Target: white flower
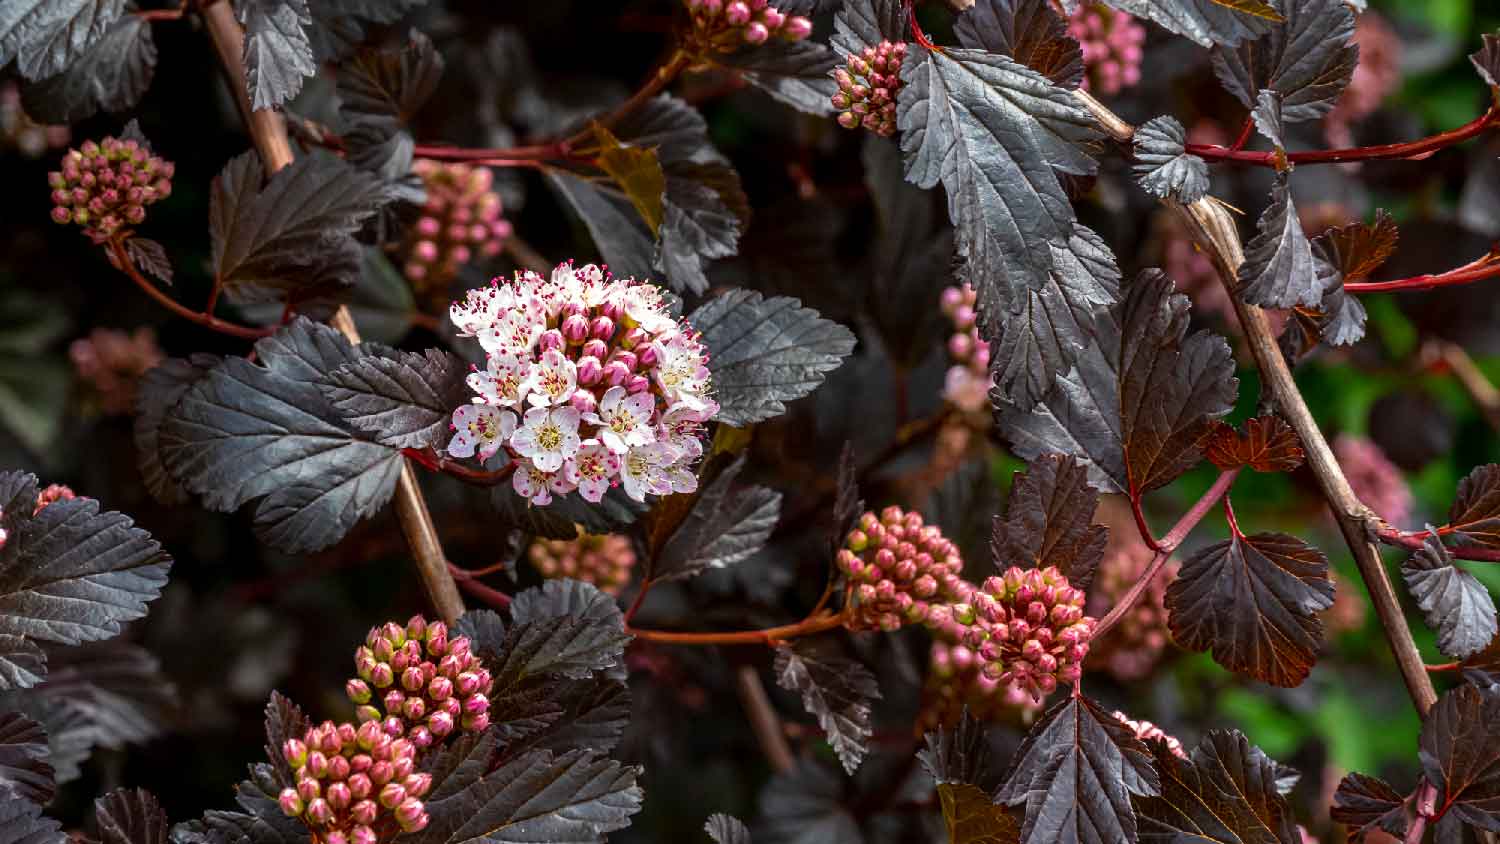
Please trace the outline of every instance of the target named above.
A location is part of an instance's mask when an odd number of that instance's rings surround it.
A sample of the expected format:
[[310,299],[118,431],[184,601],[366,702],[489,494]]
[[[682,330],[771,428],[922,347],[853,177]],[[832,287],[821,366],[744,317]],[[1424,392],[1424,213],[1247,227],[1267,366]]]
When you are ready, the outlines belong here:
[[487,460],[497,452],[506,439],[510,437],[516,426],[516,418],[512,413],[489,405],[471,405],[463,406],[454,411],[452,422],[455,433],[448,447],[448,453],[454,457],[464,458],[475,456],[476,450],[481,461]]
[[663,468],[665,475],[672,492],[681,493],[691,493],[696,491],[698,487],[698,480],[696,475],[689,466],[692,458],[683,458]]
[[580,412],[568,405],[558,407],[535,407],[527,411],[524,425],[515,431],[510,440],[510,444],[517,454],[529,458],[541,472],[551,473],[560,470],[566,460],[573,457],[579,451],[581,440],[578,431]]
[[555,349],[550,349],[542,355],[540,362],[533,367],[528,381],[521,391],[526,394],[530,404],[537,406],[557,405],[567,402],[577,387],[577,365]]
[[543,472],[529,462],[524,460],[519,462],[512,480],[512,486],[516,493],[527,499],[534,505],[543,506],[550,503],[552,499],[550,486],[552,478],[551,473]]
[[489,354],[502,353],[528,355],[546,328],[545,316],[536,314],[523,307],[513,307],[496,316],[496,320],[474,332],[482,346]]
[[523,399],[533,366],[529,359],[513,354],[501,352],[489,356],[486,372],[472,372],[467,378],[467,383],[478,395],[474,402],[503,406],[515,406]]
[[590,413],[583,418],[590,423],[600,426],[597,435],[604,445],[617,454],[625,454],[631,446],[646,445],[654,440],[655,436],[650,426],[650,418],[655,407],[655,398],[648,391],[629,396],[623,387],[615,386],[606,391],[599,405],[597,413]]
[[653,374],[668,401],[679,402],[698,409],[706,407],[703,396],[707,391],[710,372],[704,363],[702,348],[686,334],[676,333],[664,342],[658,341],[653,344],[658,360]]
[[592,442],[582,446],[575,457],[565,467],[565,473],[570,470],[577,488],[585,500],[596,503],[600,501],[609,488],[611,479],[619,473],[621,462],[620,458],[602,445]]
[[719,409],[718,403],[706,398],[699,406],[681,402],[671,405],[661,417],[657,425],[656,439],[669,445],[690,461],[702,456],[703,447],[700,439],[703,423],[709,420]]
[[465,301],[453,303],[450,307],[450,318],[459,331],[460,336],[477,336],[484,329],[492,326],[502,313],[514,304],[514,293],[509,287],[492,286],[467,290]]
[[672,492],[672,482],[665,468],[679,456],[670,447],[659,442],[631,448],[621,462],[621,481],[627,495],[639,502],[644,502],[646,494],[666,495]]
[[660,291],[656,286],[647,282],[625,285],[619,296],[622,307],[629,319],[646,331],[654,334],[675,327],[675,322],[665,308]]

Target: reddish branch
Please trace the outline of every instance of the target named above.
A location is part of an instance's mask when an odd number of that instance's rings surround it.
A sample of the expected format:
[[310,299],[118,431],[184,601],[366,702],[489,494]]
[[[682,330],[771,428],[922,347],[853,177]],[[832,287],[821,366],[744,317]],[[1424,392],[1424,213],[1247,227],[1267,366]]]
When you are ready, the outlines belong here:
[[173,299],[146,278],[135,266],[122,241],[111,240],[107,246],[114,263],[139,287],[153,299],[173,313],[197,324],[223,334],[253,340],[268,336],[275,332],[275,326],[260,328],[240,325],[222,320],[207,312],[194,311]]
[[1226,497],[1240,470],[1236,468],[1221,473],[1215,482],[1156,545],[1157,552],[1145,570],[1129,590],[1094,628],[1093,637],[1097,639],[1116,624],[1137,602],[1161,570],[1173,552],[1209,511],[1223,498],[1227,501]]
[[1354,293],[1406,292],[1428,290],[1436,288],[1466,284],[1500,276],[1500,255],[1492,252],[1466,265],[1439,274],[1427,274],[1396,280],[1377,282],[1352,282],[1344,285],[1344,291]]
[[838,613],[824,613],[811,616],[796,623],[757,630],[729,632],[683,632],[627,628],[627,633],[644,640],[672,644],[695,645],[773,645],[779,642],[832,630],[843,625],[843,615]]
[[[1329,150],[1290,152],[1286,154],[1287,161],[1293,164],[1332,163],[1388,159],[1410,159],[1417,158],[1476,137],[1500,122],[1500,110],[1492,106],[1486,113],[1462,127],[1412,142]],[[1186,144],[1186,151],[1211,162],[1225,162],[1267,167],[1276,167],[1276,151],[1246,151],[1218,145]]]
[[[1414,550],[1420,550],[1432,533],[1425,530],[1407,532],[1385,526],[1377,532],[1377,536],[1383,544]],[[1473,561],[1488,562],[1500,562],[1500,549],[1458,545],[1448,547],[1449,553],[1456,558]],[[1438,528],[1438,535],[1447,535],[1453,532],[1449,527]]]
[[514,461],[497,470],[482,470],[442,456],[436,450],[430,448],[406,448],[402,450],[405,457],[431,471],[445,474],[475,485],[484,486],[493,486],[498,485],[510,477],[516,469],[517,465]]
[[462,568],[450,562],[446,564],[449,572],[461,590],[467,592],[476,598],[498,609],[504,609],[508,608],[512,600],[511,596],[486,585],[478,580],[479,573]]

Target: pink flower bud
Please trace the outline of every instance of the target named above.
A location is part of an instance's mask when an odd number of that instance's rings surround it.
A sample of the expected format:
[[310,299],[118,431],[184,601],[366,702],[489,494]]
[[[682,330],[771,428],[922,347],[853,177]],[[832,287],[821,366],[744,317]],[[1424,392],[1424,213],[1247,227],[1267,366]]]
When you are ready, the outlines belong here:
[[393,809],[406,800],[407,795],[404,787],[396,782],[389,782],[379,791],[378,802],[387,809]]
[[453,692],[453,684],[450,678],[438,676],[432,679],[429,684],[427,690],[427,696],[434,701],[441,701],[451,696]]
[[356,719],[363,724],[369,722],[376,722],[378,728],[378,722],[381,717],[381,713],[374,705],[360,705],[356,709]]
[[629,371],[634,372],[638,362],[637,356],[631,352],[625,351],[617,351],[611,358],[612,361],[620,361]]
[[328,771],[328,758],[320,751],[315,750],[308,754],[306,766],[309,772],[313,777],[321,779],[327,775]]
[[463,713],[474,715],[483,713],[487,711],[489,707],[489,700],[484,694],[476,693],[465,698],[462,702]]
[[577,379],[579,384],[585,386],[591,386],[599,382],[603,374],[603,367],[598,358],[591,356],[584,356],[577,362]]
[[360,705],[368,703],[371,698],[371,692],[369,686],[365,681],[358,679],[350,679],[346,684],[345,688],[346,694],[351,702]]
[[584,389],[578,389],[572,395],[570,399],[571,406],[583,414],[593,413],[597,407],[597,400],[591,391]]
[[351,831],[349,837],[349,844],[377,844],[378,840],[378,836],[369,825],[356,825]]
[[296,792],[300,799],[305,803],[321,796],[321,791],[320,786],[317,780],[308,777],[299,779],[296,785]]
[[421,801],[414,799],[408,799],[395,809],[396,818],[403,831],[410,833],[419,831],[427,826],[429,819],[424,806]]
[[440,223],[432,217],[424,216],[416,222],[415,229],[418,235],[426,239],[431,239],[437,237],[441,229]]
[[348,777],[350,772],[350,761],[345,757],[340,755],[331,757],[328,763],[328,772],[330,780],[341,781]]
[[637,353],[638,366],[643,369],[647,369],[655,367],[660,359],[660,355],[655,344],[646,344],[638,348]]
[[[434,737],[427,727],[423,726],[417,726],[409,730],[407,735],[409,739],[417,748],[424,749],[432,745],[434,741]],[[393,766],[400,767],[394,763]]]
[[425,773],[415,773],[405,778],[403,784],[408,794],[418,798],[422,797],[429,791],[432,781],[432,775]]
[[446,625],[442,622],[432,622],[428,627],[426,641],[426,650],[429,655],[435,657],[441,656],[446,652],[448,644],[448,631]]
[[293,768],[297,768],[306,764],[308,751],[304,742],[296,739],[288,739],[283,744],[282,749],[284,760]]
[[429,240],[421,240],[414,244],[412,254],[419,260],[426,263],[431,263],[437,260],[438,254],[438,248],[436,244]]
[[411,721],[416,721],[424,719],[427,713],[425,700],[422,697],[415,696],[407,698],[401,710],[403,717]]
[[748,5],[740,0],[735,0],[727,5],[725,9],[725,19],[732,25],[739,26],[748,22],[750,18],[750,9]]
[[388,737],[394,738],[404,734],[405,728],[404,722],[398,717],[394,716],[388,716],[382,723],[383,730]]
[[[423,687],[424,683],[423,673],[421,669],[414,666],[406,668],[402,673],[401,678],[402,688],[409,692],[417,692]],[[388,706],[388,709],[393,708]]]
[[292,788],[287,788],[282,790],[278,798],[278,804],[285,815],[292,817],[296,817],[302,814],[305,806],[296,790]]
[[[594,339],[602,341],[607,341],[613,336],[615,328],[615,324],[614,320],[607,316],[598,316],[593,319],[590,325],[590,336]],[[586,347],[585,354],[591,353]]]
[[323,798],[317,798],[308,802],[305,814],[306,820],[311,824],[322,826],[328,825],[334,818],[333,810]]
[[627,330],[620,339],[620,344],[624,349],[631,350],[648,341],[649,337],[644,330],[638,327],[634,327]]
[[[373,785],[367,773],[353,773],[346,782],[354,800],[362,800],[368,797],[371,792]],[[364,759],[368,761],[369,757],[365,756]]]
[[471,251],[467,246],[461,245],[453,245],[448,251],[448,259],[456,264],[463,264],[469,262],[471,255]]
[[490,722],[489,714],[487,712],[474,715],[464,715],[461,720],[461,724],[464,729],[473,732],[481,732],[487,728]]
[[393,772],[391,761],[377,761],[372,766],[368,775],[371,782],[374,786],[382,786],[391,781]]
[[348,840],[342,831],[336,830],[331,830],[323,836],[322,844],[349,844]]
[[463,672],[456,677],[455,686],[455,690],[458,696],[466,698],[478,692],[480,688],[480,676],[475,672]]
[[384,662],[378,662],[373,667],[371,673],[370,682],[377,688],[383,689],[389,687],[393,684],[395,679],[393,670],[389,664]]
[[405,702],[406,696],[401,690],[393,688],[384,694],[382,701],[387,713],[399,713]]
[[608,362],[604,366],[602,380],[612,386],[624,386],[632,376],[629,367],[617,360]]
[[379,806],[374,800],[362,799],[351,806],[350,813],[351,818],[356,824],[367,825],[374,824],[379,815]]
[[589,321],[581,315],[573,315],[565,318],[561,325],[562,336],[571,344],[581,343],[588,339],[589,329]]
[[561,332],[556,329],[549,329],[543,333],[538,341],[537,349],[540,354],[551,350],[561,350],[565,345],[565,341]]
[[633,395],[647,392],[650,388],[650,381],[645,376],[639,375],[632,375],[625,385],[629,394]]
[[428,729],[434,737],[440,739],[452,733],[455,727],[455,717],[446,711],[440,710],[431,714],[428,719]]
[[337,782],[329,787],[326,797],[329,806],[335,810],[340,810],[348,807],[352,801],[352,797],[349,787],[344,782]]

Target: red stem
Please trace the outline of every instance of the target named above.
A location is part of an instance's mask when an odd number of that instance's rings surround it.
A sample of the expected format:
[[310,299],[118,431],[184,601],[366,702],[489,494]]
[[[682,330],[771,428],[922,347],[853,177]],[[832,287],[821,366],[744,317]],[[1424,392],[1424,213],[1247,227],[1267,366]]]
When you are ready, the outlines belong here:
[[1236,151],[1242,150],[1249,140],[1253,133],[1254,127],[1254,122],[1253,117],[1246,117],[1240,133],[1233,143],[1230,149]]
[[1142,496],[1138,494],[1131,494],[1130,499],[1132,512],[1139,534],[1146,545],[1154,551],[1161,551],[1161,545],[1154,537],[1148,523],[1145,518],[1142,507]]
[[276,331],[276,326],[257,328],[239,325],[221,320],[207,313],[194,311],[171,298],[144,277],[134,265],[122,242],[111,240],[108,248],[118,267],[139,287],[153,299],[173,313],[197,324],[223,334],[254,340],[268,336]]
[[146,21],[171,20],[178,20],[184,17],[185,10],[181,8],[174,9],[163,9],[139,11],[132,13],[139,18]]
[[1119,621],[1141,597],[1175,550],[1192,530],[1220,499],[1226,497],[1241,469],[1235,468],[1221,473],[1216,481],[1158,543],[1158,551],[1144,572],[1104,618],[1095,625],[1093,638],[1097,639]]
[[403,448],[402,454],[430,471],[446,474],[472,484],[482,486],[494,486],[503,482],[513,474],[518,464],[513,461],[500,469],[492,471],[476,469],[463,463],[441,456],[433,448]]
[[[1419,551],[1431,534],[1427,531],[1405,532],[1386,526],[1377,532],[1378,539],[1385,544]],[[1447,549],[1452,556],[1465,560],[1483,562],[1500,562],[1500,549],[1461,545],[1450,545]],[[1438,532],[1441,535],[1452,532],[1447,528],[1440,528]]]
[[1222,501],[1225,518],[1233,536],[1240,539],[1244,536],[1239,527],[1237,521],[1229,494],[1226,492]]
[[914,39],[921,46],[931,51],[939,51],[939,47],[933,43],[922,29],[917,19],[914,0],[906,0],[906,7],[907,15]]
[[[1330,163],[1384,159],[1408,159],[1451,146],[1477,136],[1500,121],[1500,111],[1493,107],[1481,116],[1459,128],[1411,142],[1365,147],[1286,153],[1286,160],[1293,164],[1308,163]],[[1228,162],[1267,167],[1276,167],[1276,151],[1247,151],[1215,145],[1187,144],[1186,151],[1212,162]]]
[[628,627],[643,603],[645,597],[655,583],[649,579],[643,580],[635,597],[623,616],[624,624]]
[[464,590],[479,599],[499,609],[508,608],[511,602],[511,596],[490,587],[471,576],[466,570],[456,566],[450,562],[448,567],[460,589]]
[[1427,664],[1425,667],[1427,671],[1431,673],[1452,672],[1462,670],[1463,666],[1462,662],[1450,662],[1439,664]]
[[1401,279],[1379,282],[1357,282],[1344,284],[1344,291],[1352,293],[1404,292],[1426,290],[1442,287],[1460,285],[1500,276],[1500,260],[1492,253],[1470,264],[1438,274],[1427,274]]
[[772,645],[778,642],[822,632],[842,626],[844,620],[841,613],[828,613],[807,618],[797,623],[757,630],[719,633],[713,632],[701,633],[635,629],[627,627],[627,632],[640,639],[671,644],[696,645],[723,645],[756,644]]

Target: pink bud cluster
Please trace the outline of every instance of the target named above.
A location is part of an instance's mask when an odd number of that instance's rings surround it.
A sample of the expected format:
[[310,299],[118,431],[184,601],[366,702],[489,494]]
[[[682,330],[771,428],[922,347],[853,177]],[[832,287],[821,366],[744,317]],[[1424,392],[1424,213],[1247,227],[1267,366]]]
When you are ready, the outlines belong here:
[[502,199],[492,190],[493,174],[487,167],[417,159],[411,169],[423,180],[427,199],[403,246],[405,274],[412,283],[423,289],[441,289],[457,274],[459,268],[476,256],[493,256],[498,254],[512,231],[511,224],[502,217]]
[[948,341],[948,352],[954,363],[947,371],[944,384],[944,398],[951,404],[969,413],[988,411],[990,347],[988,343],[980,338],[977,326],[976,304],[977,294],[971,286],[966,283],[959,287],[945,287],[939,299],[944,314],[953,322],[954,330]]
[[355,660],[358,677],[347,682],[346,694],[357,707],[356,714],[362,726],[374,723],[385,735],[406,740],[419,751],[459,730],[481,732],[489,725],[489,693],[493,684],[489,672],[471,652],[468,637],[460,636],[449,638],[446,624],[413,616],[404,627],[393,621],[371,629],[364,645],[356,650]]
[[1016,714],[1027,719],[1040,710],[1040,704],[1024,689],[1014,684],[1003,682],[983,672],[984,662],[975,651],[962,644],[952,644],[938,640],[932,643],[929,671],[922,694],[922,705],[919,721],[924,732],[943,726],[952,726],[960,721],[965,710],[973,717],[982,721],[997,721]]
[[107,137],[97,143],[91,140],[65,154],[60,170],[48,173],[53,204],[52,219],[59,224],[75,223],[84,227],[84,231],[95,243],[102,244],[126,226],[139,224],[145,219],[145,206],[170,196],[174,165],[150,153],[133,139],[123,140]]
[[1112,715],[1130,728],[1137,737],[1143,741],[1159,740],[1164,742],[1172,753],[1182,759],[1188,759],[1187,754],[1180,741],[1167,733],[1158,726],[1147,720],[1132,720],[1124,712],[1116,711]]
[[385,831],[417,832],[430,822],[421,799],[431,787],[431,774],[416,772],[416,748],[410,740],[390,736],[377,721],[359,725],[327,721],[308,729],[301,738],[288,739],[282,746],[283,757],[295,772],[296,785],[280,792],[278,802],[285,815],[299,818],[310,828],[315,844],[377,844]]
[[1079,42],[1087,72],[1080,88],[1110,97],[1139,82],[1143,47],[1146,36],[1145,28],[1127,13],[1110,9],[1101,3],[1089,2],[1080,5],[1068,21],[1068,33]]
[[790,42],[804,40],[812,32],[812,23],[808,18],[798,15],[787,15],[765,0],[685,0],[692,22],[695,39],[701,46],[720,52],[732,52],[745,45],[761,45],[774,36]]
[[130,334],[114,329],[96,328],[88,336],[74,340],[69,348],[69,356],[79,379],[87,383],[103,412],[110,415],[122,415],[132,413],[139,383],[144,374],[159,363],[164,356],[151,327],[140,327]]
[[832,105],[839,111],[837,122],[846,129],[864,128],[883,137],[894,135],[896,128],[896,97],[901,84],[899,73],[907,48],[906,44],[883,41],[878,45],[866,47],[861,53],[848,55],[845,67],[831,72],[840,90],[832,96]]
[[513,490],[537,505],[549,504],[553,495],[578,491],[586,501],[596,502],[617,483],[634,500],[696,490],[697,480],[691,467],[702,454],[702,427],[719,409],[711,397],[707,352],[697,333],[670,313],[658,287],[648,282],[613,278],[593,264],[577,267],[564,262],[547,278],[533,272],[518,272],[513,279],[471,291],[449,311],[462,336],[475,336],[487,354],[487,367],[467,377],[476,397],[453,413],[449,456],[487,460],[503,448],[515,464]]
[[981,672],[999,682],[1014,685],[1037,699],[1051,693],[1059,684],[1078,680],[1096,619],[1084,616],[1084,593],[1070,586],[1066,577],[1054,567],[1025,570],[1012,566],[1001,576],[989,576],[968,602],[941,608],[933,625],[940,636],[969,648],[982,660]]
[[627,537],[613,534],[597,535],[581,533],[573,540],[537,539],[528,549],[528,560],[543,577],[576,579],[593,585],[606,594],[616,595],[629,583],[636,556],[632,543]]
[[846,625],[851,629],[895,631],[908,622],[925,622],[936,606],[967,599],[974,587],[961,579],[962,560],[955,545],[944,537],[938,527],[924,524],[920,514],[889,505],[878,515],[867,511],[846,538],[845,545],[836,555],[836,565],[849,578],[851,589]]

